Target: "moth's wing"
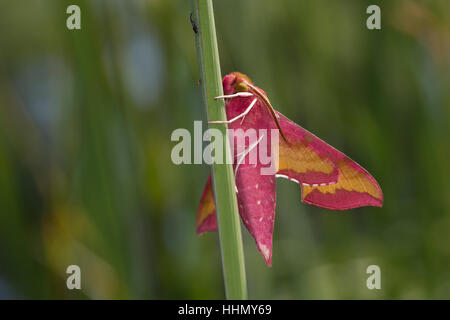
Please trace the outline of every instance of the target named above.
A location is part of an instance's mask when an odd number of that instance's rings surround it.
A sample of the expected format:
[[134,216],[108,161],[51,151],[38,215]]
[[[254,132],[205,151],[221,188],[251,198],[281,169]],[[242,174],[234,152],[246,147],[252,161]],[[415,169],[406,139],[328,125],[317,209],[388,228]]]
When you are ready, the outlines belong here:
[[[269,266],[271,265],[272,249],[272,238],[275,214],[276,196],[275,192],[276,184],[274,175],[261,175],[259,166],[255,166],[248,164],[242,164],[237,172],[236,181],[236,185],[239,191],[237,194],[238,205],[240,215],[244,224],[255,240],[257,248],[261,253]],[[197,232],[199,235],[205,232],[212,231],[217,231],[217,220],[211,180],[210,175],[202,195],[198,209],[197,218]]]
[[197,234],[200,235],[205,232],[212,231],[217,231],[217,223],[215,209],[215,204],[214,199],[211,178],[211,174],[208,179],[201,198],[197,212],[197,227],[196,225]]
[[[258,103],[247,116],[242,125],[239,121],[232,123],[229,127],[236,130],[228,134],[235,147],[241,144],[240,148],[233,149],[235,159],[234,164],[236,189],[239,213],[243,223],[255,240],[257,248],[260,252],[269,266],[271,265],[272,249],[272,238],[275,214],[276,196],[276,179],[273,173],[268,175],[262,174],[263,165],[258,157],[256,163],[251,161],[252,155],[258,154],[258,148],[251,147],[249,139],[245,138],[246,129],[261,128],[271,128],[273,121],[267,111]],[[209,178],[201,199],[198,211],[197,224],[197,233],[217,230],[217,223],[211,182]],[[236,98],[229,102],[227,108],[228,118],[233,117],[233,112],[237,113],[241,109],[247,108],[251,101],[250,99]],[[258,140],[259,149],[265,143],[267,143],[267,149],[271,150],[270,130],[268,130],[266,139]]]
[[279,139],[279,161],[277,174],[286,176],[298,183],[317,184],[328,184],[338,181],[338,169],[330,154],[331,147],[327,144],[290,120],[278,112],[277,113],[281,128],[289,141],[289,145],[284,139]]
[[241,165],[236,175],[236,185],[238,190],[237,197],[240,215],[243,223],[255,240],[256,246],[264,258],[267,265],[271,266],[273,232],[275,215],[276,197],[276,180],[274,175],[262,175],[260,171],[260,166],[249,165]]
[[303,202],[325,208],[335,210],[345,210],[365,206],[374,206],[381,207],[383,203],[383,195],[381,189],[375,179],[363,168],[355,162],[348,158],[338,161],[338,168],[339,174],[337,183],[321,186],[314,186],[302,185],[302,198]]
[[[261,154],[270,155],[267,151],[272,150],[271,129],[276,128],[274,121],[266,107],[258,100],[252,110],[248,113],[243,121],[236,121],[230,124],[229,128],[235,130],[229,133],[229,138],[233,146],[235,181],[238,192],[237,197],[239,212],[243,223],[255,240],[257,248],[263,256],[267,265],[271,266],[272,248],[272,239],[275,215],[276,197],[276,179],[273,170],[269,170],[269,165],[261,158]],[[227,106],[227,114],[229,118],[234,117],[248,107],[254,98],[237,98],[230,101]],[[256,135],[251,139],[245,138],[251,131]]]
[[344,210],[364,206],[382,206],[383,196],[381,189],[375,179],[363,168],[355,162],[311,133],[291,121],[278,112],[280,125],[290,144],[281,139],[279,145],[279,155],[278,176],[285,177],[295,181],[302,187],[302,202],[333,210]]

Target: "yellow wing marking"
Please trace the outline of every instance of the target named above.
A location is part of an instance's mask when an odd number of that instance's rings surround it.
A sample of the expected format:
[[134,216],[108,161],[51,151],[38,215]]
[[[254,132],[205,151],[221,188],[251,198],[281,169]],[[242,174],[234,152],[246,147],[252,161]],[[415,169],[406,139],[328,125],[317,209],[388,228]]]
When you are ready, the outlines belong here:
[[321,186],[314,186],[303,185],[303,198],[313,191],[317,190],[324,194],[329,193],[334,194],[338,190],[355,191],[361,193],[365,192],[378,199],[381,199],[381,195],[379,190],[374,182],[369,179],[364,172],[360,172],[353,167],[348,164],[348,160],[343,160],[338,163],[338,181],[336,184],[332,184]]
[[298,173],[304,173],[307,171],[321,172],[326,174],[330,174],[334,171],[335,167],[334,163],[330,160],[326,158],[322,158],[308,145],[301,143],[296,143],[289,146],[285,142],[280,142],[279,149],[279,166],[278,170],[291,170]]
[[208,184],[205,196],[204,197],[200,202],[199,210],[198,215],[197,222],[197,226],[200,226],[205,219],[215,211],[215,205],[214,201],[212,188],[211,184]]

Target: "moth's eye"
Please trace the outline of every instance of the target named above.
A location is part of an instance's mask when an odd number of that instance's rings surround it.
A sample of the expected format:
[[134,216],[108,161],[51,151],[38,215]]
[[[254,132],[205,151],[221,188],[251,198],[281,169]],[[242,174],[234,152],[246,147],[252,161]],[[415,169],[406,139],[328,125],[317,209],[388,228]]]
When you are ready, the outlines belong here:
[[248,91],[248,87],[244,82],[240,82],[237,86],[236,84],[235,91],[238,92],[244,92]]

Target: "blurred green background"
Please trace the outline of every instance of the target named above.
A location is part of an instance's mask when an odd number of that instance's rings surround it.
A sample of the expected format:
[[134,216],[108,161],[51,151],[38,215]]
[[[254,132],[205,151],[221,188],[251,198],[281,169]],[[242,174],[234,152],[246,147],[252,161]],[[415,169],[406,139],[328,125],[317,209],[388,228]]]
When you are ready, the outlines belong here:
[[[224,298],[224,292],[218,238],[216,232],[198,237],[195,232],[196,209],[210,168],[206,165],[173,165],[170,159],[172,130],[179,128],[193,129],[193,121],[206,119],[201,94],[193,32],[189,20],[191,1],[145,0],[115,1],[0,0],[0,298],[122,299],[127,298],[171,299]],[[277,204],[272,267],[267,268],[247,230],[243,230],[249,297],[269,299],[382,299],[450,298],[450,2],[446,0],[421,1],[299,0],[215,0],[214,5],[223,75],[236,70],[248,74],[259,87],[265,89],[276,109],[352,157],[370,171],[384,189],[384,208],[362,208],[341,214],[302,204],[298,186],[280,178],[277,185]],[[66,289],[66,267],[72,264],[81,266],[82,291]],[[382,30],[366,29],[366,8],[371,4],[381,5]],[[366,289],[366,268],[373,263],[381,267],[381,290]],[[66,26],[68,4],[80,5],[82,30],[69,31]]]

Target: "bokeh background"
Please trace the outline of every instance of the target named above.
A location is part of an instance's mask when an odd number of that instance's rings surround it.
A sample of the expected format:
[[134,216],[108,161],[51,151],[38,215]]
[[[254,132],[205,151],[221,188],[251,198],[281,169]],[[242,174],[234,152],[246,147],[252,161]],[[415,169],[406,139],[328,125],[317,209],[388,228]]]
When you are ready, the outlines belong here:
[[[198,237],[195,232],[196,209],[210,168],[206,165],[175,165],[170,161],[172,131],[177,128],[193,129],[193,120],[205,120],[193,33],[189,20],[191,1],[143,0],[94,0],[90,1],[34,0],[0,0],[0,298],[79,299],[201,299],[224,298],[224,292],[218,238],[216,232]],[[362,208],[340,214],[303,204],[298,186],[280,178],[277,185],[277,204],[272,267],[267,268],[247,230],[243,231],[249,297],[257,299],[449,299],[450,291],[450,2],[446,0],[414,1],[381,1],[215,0],[216,27],[223,75],[236,70],[248,74],[268,95],[279,111],[355,159],[371,172],[383,188],[385,200],[384,208]],[[73,264],[81,266],[82,291],[66,289],[66,267]],[[66,28],[66,7],[71,4],[80,5],[82,30],[70,31]],[[366,7],[377,3],[381,8],[382,30],[366,29]],[[381,290],[366,289],[366,268],[373,263],[381,267]]]

